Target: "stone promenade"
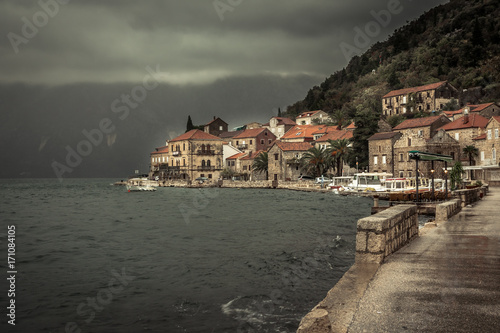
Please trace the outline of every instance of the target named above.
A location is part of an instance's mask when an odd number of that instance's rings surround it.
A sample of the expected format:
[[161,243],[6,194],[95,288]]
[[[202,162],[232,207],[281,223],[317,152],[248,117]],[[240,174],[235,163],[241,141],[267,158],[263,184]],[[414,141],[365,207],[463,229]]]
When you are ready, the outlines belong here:
[[425,229],[422,235],[403,248],[388,257],[378,269],[359,302],[347,331],[352,333],[365,332],[468,332],[500,332],[500,188],[490,188],[488,195],[471,207],[466,207],[456,216],[432,229]]

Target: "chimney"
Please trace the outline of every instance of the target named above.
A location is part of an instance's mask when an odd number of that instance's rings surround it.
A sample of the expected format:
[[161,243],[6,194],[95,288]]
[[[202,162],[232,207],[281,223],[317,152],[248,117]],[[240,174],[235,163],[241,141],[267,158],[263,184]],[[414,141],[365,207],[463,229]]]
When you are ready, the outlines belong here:
[[466,124],[469,122],[469,108],[467,105],[465,108],[464,106],[463,116],[464,114],[463,119],[463,123]]
[[216,118],[216,116],[213,116],[214,121]]

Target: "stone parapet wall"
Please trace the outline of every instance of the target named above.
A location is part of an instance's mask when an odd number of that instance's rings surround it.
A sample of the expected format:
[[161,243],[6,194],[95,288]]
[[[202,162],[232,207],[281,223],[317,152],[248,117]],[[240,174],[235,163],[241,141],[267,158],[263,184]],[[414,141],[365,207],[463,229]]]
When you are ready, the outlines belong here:
[[413,205],[397,205],[371,216],[360,219],[357,224],[356,247],[356,254],[355,259],[356,263],[361,262],[381,263],[385,258],[402,247],[415,237],[418,236],[418,219],[417,206]]
[[444,222],[448,220],[448,219],[456,214],[461,211],[461,200],[459,199],[455,199],[436,205],[435,221],[439,223],[440,222]]
[[458,190],[454,192],[454,196],[459,199],[460,199],[462,207],[464,207],[478,201],[483,197],[485,196],[488,190],[488,186],[481,186],[483,187],[479,187],[470,189]]

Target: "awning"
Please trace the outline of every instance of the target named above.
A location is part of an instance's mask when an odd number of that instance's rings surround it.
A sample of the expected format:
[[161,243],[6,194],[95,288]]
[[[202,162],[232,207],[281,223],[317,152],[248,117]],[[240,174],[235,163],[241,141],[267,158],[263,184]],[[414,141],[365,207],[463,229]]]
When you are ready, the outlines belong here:
[[448,155],[444,155],[426,152],[416,151],[409,151],[409,155],[410,159],[426,161],[438,161],[449,162],[453,162],[453,158],[452,157]]

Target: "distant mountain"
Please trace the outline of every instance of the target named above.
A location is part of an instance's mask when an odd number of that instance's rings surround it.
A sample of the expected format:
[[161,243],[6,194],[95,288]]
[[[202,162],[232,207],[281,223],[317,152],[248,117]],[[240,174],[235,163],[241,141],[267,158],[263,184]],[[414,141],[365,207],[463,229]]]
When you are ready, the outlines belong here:
[[337,110],[343,110],[349,117],[354,118],[356,111],[363,108],[373,108],[375,112],[380,111],[381,105],[380,97],[392,90],[422,85],[447,80],[461,91],[469,89],[462,97],[462,101],[472,103],[498,101],[500,97],[500,0],[451,0],[450,2],[436,7],[423,14],[419,18],[396,30],[386,41],[376,43],[361,55],[352,57],[347,66],[328,77],[323,83],[310,89],[304,99],[297,102],[287,108],[286,115],[292,117],[304,111],[321,109],[332,114]]

